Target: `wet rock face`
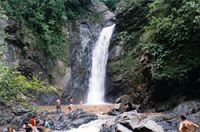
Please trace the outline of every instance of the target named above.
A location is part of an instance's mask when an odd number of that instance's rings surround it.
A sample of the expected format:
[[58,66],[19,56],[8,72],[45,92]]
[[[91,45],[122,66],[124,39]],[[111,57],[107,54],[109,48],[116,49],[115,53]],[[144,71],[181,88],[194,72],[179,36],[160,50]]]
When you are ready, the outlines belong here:
[[4,53],[7,49],[5,45],[5,41],[4,38],[5,40],[5,35],[4,30],[7,25],[7,21],[4,17],[3,19],[1,15],[0,18],[0,57],[1,61],[3,59],[5,59],[5,57]]
[[[14,127],[16,129],[18,129],[22,127],[24,123],[28,121],[32,115],[36,114],[34,112],[29,109],[27,109],[23,107],[18,104],[13,104],[12,106],[8,106],[4,104],[2,104],[2,106],[0,108],[0,126],[2,126],[6,125],[10,125]],[[0,131],[1,131],[1,127],[0,127]]]
[[66,115],[61,116],[58,121],[59,122],[55,122],[55,127],[56,125],[55,129],[58,130],[67,130],[72,128],[76,128],[83,124],[85,124],[93,120],[96,120],[98,117],[97,116],[93,114],[87,113],[80,109],[79,109],[75,111],[65,116]]
[[91,66],[91,60],[92,50],[97,39],[101,30],[101,26],[97,24],[95,24],[88,22],[81,22],[80,26],[79,23],[76,25],[72,25],[70,30],[71,50],[70,49],[71,61],[71,75],[70,86],[66,91],[64,94],[64,97],[72,97],[76,99],[74,100],[85,100],[87,94],[89,78]]
[[[86,19],[84,20],[76,21],[69,26],[70,41],[71,49],[70,47],[71,69],[71,76],[70,85],[68,89],[67,88],[63,96],[66,97],[72,97],[76,99],[74,100],[85,101],[87,97],[88,86],[91,68],[92,60],[92,51],[97,40],[103,27],[106,26],[113,24],[115,19],[115,14],[114,14],[108,10],[104,3],[96,1],[93,1],[91,6],[91,10],[94,12],[98,13],[99,15],[100,20],[97,22],[90,22],[92,21]],[[77,103],[79,102],[74,102]]]
[[121,56],[123,51],[123,47],[118,45],[116,47],[112,48],[110,52],[109,51],[109,55],[108,60],[111,61],[115,59],[116,59]]

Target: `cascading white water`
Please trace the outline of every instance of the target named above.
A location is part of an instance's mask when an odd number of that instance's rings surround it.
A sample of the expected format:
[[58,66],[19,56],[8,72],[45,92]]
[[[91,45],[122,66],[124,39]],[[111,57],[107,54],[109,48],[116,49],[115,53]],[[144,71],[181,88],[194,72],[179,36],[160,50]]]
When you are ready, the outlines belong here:
[[92,53],[92,62],[91,75],[89,81],[89,89],[88,93],[87,102],[89,104],[100,104],[104,103],[105,85],[106,72],[106,68],[108,56],[108,50],[111,38],[114,30],[115,24],[111,25],[113,26],[106,27],[101,31],[100,36],[99,36]]

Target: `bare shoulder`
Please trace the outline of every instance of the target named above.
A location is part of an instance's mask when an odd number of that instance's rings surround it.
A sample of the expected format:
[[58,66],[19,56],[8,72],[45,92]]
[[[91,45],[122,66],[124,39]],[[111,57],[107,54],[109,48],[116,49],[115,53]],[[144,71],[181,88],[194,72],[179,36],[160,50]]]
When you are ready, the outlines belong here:
[[192,124],[192,121],[186,120],[186,123],[191,124]]
[[195,126],[193,127],[199,128],[199,126],[191,121],[188,121],[188,124],[191,126]]
[[181,122],[180,121],[179,127],[183,127],[183,124],[185,123]]

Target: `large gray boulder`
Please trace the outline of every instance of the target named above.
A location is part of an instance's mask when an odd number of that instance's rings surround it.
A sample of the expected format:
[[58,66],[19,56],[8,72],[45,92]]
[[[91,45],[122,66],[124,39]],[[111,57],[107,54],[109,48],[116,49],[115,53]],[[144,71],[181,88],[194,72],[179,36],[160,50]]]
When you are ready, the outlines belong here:
[[95,11],[99,14],[100,14],[101,19],[103,23],[102,24],[106,26],[108,26],[114,24],[114,22],[116,19],[116,14],[112,13],[114,12],[109,11],[108,7],[102,2],[96,1],[95,0],[91,3],[93,3],[93,7]]
[[143,120],[140,124],[133,129],[133,131],[140,132],[164,132],[164,131],[161,125],[158,125],[155,121],[151,120],[146,119],[148,120]]
[[197,112],[200,111],[200,101],[199,100],[196,100],[192,101],[187,101],[180,104],[173,110],[173,113],[178,114],[184,114],[182,113],[187,114],[192,114]]
[[85,124],[91,121],[98,119],[98,116],[94,114],[88,113],[82,110],[82,109],[78,109],[72,112],[67,115],[62,114],[55,118],[54,123],[54,129],[57,130],[68,130],[74,128],[76,128],[83,124]]

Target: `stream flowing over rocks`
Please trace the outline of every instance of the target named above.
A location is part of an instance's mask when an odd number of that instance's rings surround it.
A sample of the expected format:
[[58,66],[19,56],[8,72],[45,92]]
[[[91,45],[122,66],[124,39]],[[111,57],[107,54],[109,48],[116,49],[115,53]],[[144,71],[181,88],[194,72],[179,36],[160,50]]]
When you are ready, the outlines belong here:
[[[82,125],[76,129],[73,129],[68,132],[84,132],[88,131],[97,132],[119,132],[117,131],[124,132],[177,132],[178,127],[180,120],[179,118],[180,112],[187,111],[188,116],[187,114],[188,119],[198,124],[200,120],[200,113],[199,106],[200,102],[198,101],[189,101],[183,103],[179,105],[171,111],[170,111],[163,113],[138,113],[136,110],[128,112],[125,112],[116,116],[102,115],[98,115],[98,119]],[[197,132],[200,132],[200,130],[197,130]]]
[[[193,122],[198,124],[200,121],[200,102],[198,101],[188,101],[183,103],[182,103],[172,110],[171,111],[167,111],[163,113],[138,113],[136,110],[128,112],[125,112],[116,116],[103,115],[99,115],[97,120],[91,122],[87,124],[82,125],[77,129],[73,129],[69,132],[84,132],[88,131],[99,132],[128,132],[177,132],[178,126],[180,121],[179,117],[182,112],[186,113],[189,120],[193,121]],[[196,132],[200,132],[199,128]]]
[[[151,112],[138,113],[136,109],[131,111],[118,113],[117,115],[109,115],[106,113],[93,112],[93,113],[86,112],[82,109],[77,109],[71,112],[67,113],[58,113],[47,111],[38,111],[37,116],[38,120],[41,124],[45,118],[52,126],[52,131],[55,132],[120,132],[176,132],[180,121],[179,117],[181,113],[186,113],[189,120],[199,125],[200,119],[200,101],[187,101],[180,104],[173,109],[161,113]],[[17,111],[12,111],[16,113],[9,114],[5,113],[4,119],[0,118],[1,125],[3,125],[2,123],[18,126],[18,127],[22,126],[25,121],[31,116],[31,112],[21,107],[16,107]],[[200,132],[199,128],[196,132]],[[95,106],[90,106],[93,107]]]

